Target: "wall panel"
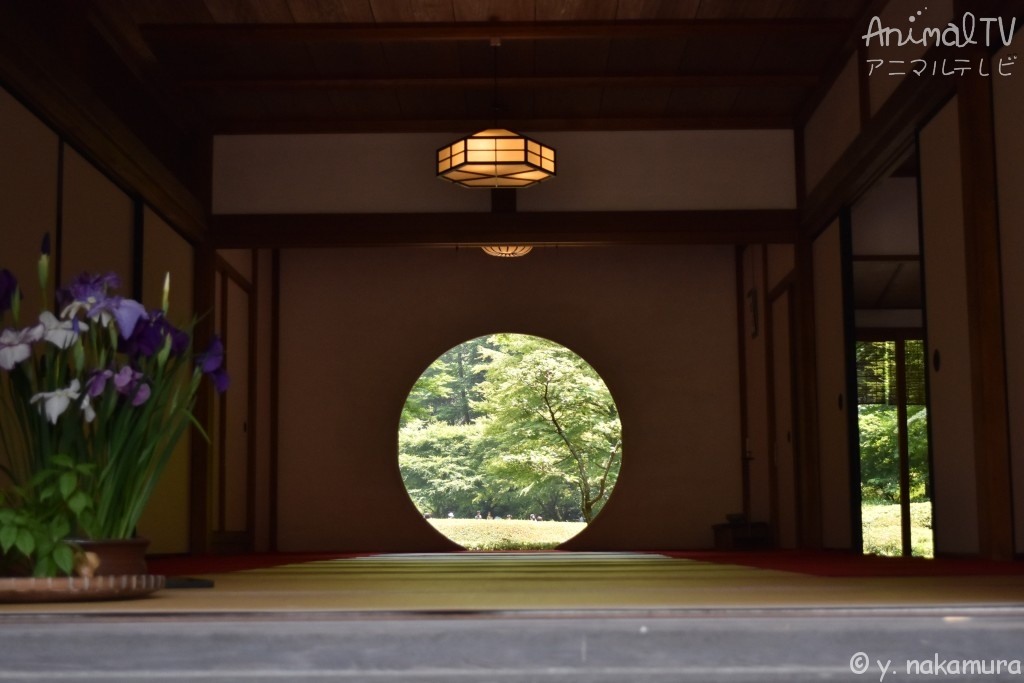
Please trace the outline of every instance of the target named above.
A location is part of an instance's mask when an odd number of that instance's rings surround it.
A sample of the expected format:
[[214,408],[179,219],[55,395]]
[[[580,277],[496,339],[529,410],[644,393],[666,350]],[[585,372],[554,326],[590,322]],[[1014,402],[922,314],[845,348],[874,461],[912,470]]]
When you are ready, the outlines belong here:
[[59,143],[58,136],[0,87],[0,235],[3,245],[0,251],[0,268],[10,269],[18,279],[24,298],[22,306],[22,323],[34,320],[43,303],[36,274],[36,264],[39,257],[42,238],[48,232],[54,237],[57,215],[58,165]]
[[[870,109],[872,115],[878,112],[907,75],[890,75],[890,73],[906,73],[913,69],[920,69],[920,65],[912,64],[912,60],[922,58],[927,48],[911,41],[900,47],[894,35],[887,46],[881,45],[878,39],[872,39],[868,47],[868,59],[883,60],[884,64],[876,69],[869,77]],[[914,39],[921,40],[923,28],[945,28],[953,16],[953,0],[930,0],[926,3],[919,0],[889,0],[879,16],[882,27],[901,30],[905,37],[912,28]],[[979,35],[984,27],[979,24]],[[933,65],[929,63],[926,68],[931,69]]]
[[[175,325],[184,328],[191,324],[193,317],[194,252],[192,246],[148,206],[144,213],[142,303],[149,309],[160,309],[163,292],[164,274],[170,273],[170,292],[168,318]],[[150,553],[183,553],[189,550],[188,528],[189,518],[189,457],[191,445],[191,430],[187,430],[172,456],[139,524],[139,534],[151,539]]]
[[[1015,544],[1017,553],[1024,553],[1024,314],[1024,270],[1020,266],[1019,260],[1024,251],[1024,186],[1024,133],[1019,124],[1024,116],[1024,86],[1018,78],[998,78],[993,81],[995,118],[1001,250],[1003,261],[1003,279],[1004,329],[1007,360],[1007,382],[1011,447],[1011,462],[1014,500]],[[1009,58],[1015,51],[1009,47],[996,56],[996,60]]]
[[957,106],[955,98],[943,108],[921,132],[919,138],[922,209],[922,245],[926,307],[926,333],[929,368],[930,416],[933,480],[934,484],[933,519],[936,554],[976,554],[979,548],[970,351],[969,347],[963,212]]
[[134,205],[130,197],[87,160],[70,147],[65,146],[64,161],[61,254],[62,262],[61,282],[65,283],[84,272],[95,273],[115,272],[121,278],[121,289],[117,292],[123,296],[132,296]]
[[289,250],[282,252],[281,307],[280,399],[280,549],[285,550],[440,550],[452,547],[422,519],[403,488],[397,461],[398,420],[409,390],[424,369],[445,351],[464,340],[500,331],[540,335],[567,346],[588,361],[603,377],[619,407],[623,428],[623,462],[619,481],[599,518],[571,544],[577,549],[694,548],[711,546],[711,526],[741,508],[740,443],[735,253],[731,247],[628,247],[592,249],[537,249],[524,259],[498,260],[475,249],[403,249]]
[[857,136],[860,130],[860,123],[858,63],[855,55],[840,73],[830,90],[806,124],[804,131],[804,164],[807,192],[811,191],[840,157]]
[[743,273],[743,301],[745,318],[744,345],[746,369],[747,441],[745,445],[750,483],[750,512],[752,520],[764,522],[771,520],[771,504],[770,449],[768,421],[769,417],[766,358],[767,350],[767,300],[765,282],[764,245],[751,245],[743,251],[741,264]]
[[[633,131],[598,133],[563,132],[536,134],[539,139],[557,149],[558,176],[518,195],[519,211],[741,209],[794,209],[796,200],[792,130],[697,131]],[[457,187],[434,177],[432,163],[436,150],[457,136],[440,134],[311,135],[217,136],[214,143],[213,213],[327,213],[489,211],[491,194]]]
[[813,247],[814,307],[816,349],[818,430],[822,507],[822,540],[825,548],[850,549],[851,543],[850,458],[858,456],[849,452],[848,410],[855,410],[855,397],[847,397],[846,368],[846,338],[840,226],[836,220],[815,241]]

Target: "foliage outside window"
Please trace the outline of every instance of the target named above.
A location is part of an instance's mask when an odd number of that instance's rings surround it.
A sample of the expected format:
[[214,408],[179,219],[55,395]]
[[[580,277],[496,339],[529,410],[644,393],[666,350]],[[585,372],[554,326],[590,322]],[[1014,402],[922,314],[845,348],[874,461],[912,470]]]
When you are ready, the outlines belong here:
[[439,516],[528,519],[531,515],[557,521],[591,521],[605,504],[618,476],[621,460],[621,430],[617,410],[607,387],[591,366],[566,348],[541,338],[512,334],[499,334],[466,342],[448,351],[427,369],[411,391],[400,425],[400,468],[410,495],[423,514]]

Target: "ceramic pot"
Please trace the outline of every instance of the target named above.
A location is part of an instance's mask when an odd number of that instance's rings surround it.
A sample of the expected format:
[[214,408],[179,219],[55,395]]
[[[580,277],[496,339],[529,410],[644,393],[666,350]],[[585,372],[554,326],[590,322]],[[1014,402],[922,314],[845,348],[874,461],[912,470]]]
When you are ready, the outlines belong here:
[[137,538],[110,540],[76,539],[71,542],[78,546],[86,553],[92,553],[98,563],[92,569],[92,576],[139,576],[147,574],[147,567],[145,559],[145,554],[149,544],[149,539],[136,537]]

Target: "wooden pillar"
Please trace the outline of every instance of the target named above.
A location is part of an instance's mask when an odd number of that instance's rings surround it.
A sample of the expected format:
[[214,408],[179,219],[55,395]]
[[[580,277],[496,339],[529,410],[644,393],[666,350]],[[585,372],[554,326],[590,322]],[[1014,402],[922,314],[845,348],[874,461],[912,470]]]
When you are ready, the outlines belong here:
[[957,87],[962,179],[970,354],[975,442],[974,447],[978,494],[979,549],[981,556],[993,559],[1013,559],[1013,534],[1008,409],[1001,284],[1002,280],[996,183],[995,137],[992,98],[992,76],[981,76],[976,68],[979,63],[988,64],[988,55],[983,46],[963,50],[973,69],[957,79]]
[[[209,537],[209,497],[208,464],[211,448],[207,439],[197,432],[192,439],[189,486],[189,548],[192,555],[204,554],[208,551]],[[204,349],[209,345],[214,332],[215,284],[215,252],[209,241],[205,241],[195,247],[194,284],[194,308],[197,318],[193,342],[196,349]],[[211,423],[214,401],[210,382],[204,381],[197,392],[194,414],[200,423],[208,427]]]
[[806,235],[797,243],[795,251],[795,273],[796,277],[793,315],[795,320],[794,331],[795,386],[796,402],[794,418],[794,430],[796,437],[795,457],[799,465],[799,495],[801,502],[799,524],[799,547],[819,550],[823,544],[818,417],[817,366],[814,305],[813,239]]

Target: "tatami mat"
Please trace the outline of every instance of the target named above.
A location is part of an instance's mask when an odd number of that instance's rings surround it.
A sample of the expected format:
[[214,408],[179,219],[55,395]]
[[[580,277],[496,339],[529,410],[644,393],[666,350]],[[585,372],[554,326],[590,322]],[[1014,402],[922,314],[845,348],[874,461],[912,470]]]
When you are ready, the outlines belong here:
[[213,580],[214,588],[166,589],[148,597],[130,601],[1,605],[0,613],[92,613],[101,612],[175,614],[188,613],[347,612],[485,612],[531,610],[671,610],[733,608],[801,608],[998,605],[1024,607],[1024,576],[826,577],[645,553],[542,553],[532,552],[380,555],[313,561],[268,568],[200,575]]

